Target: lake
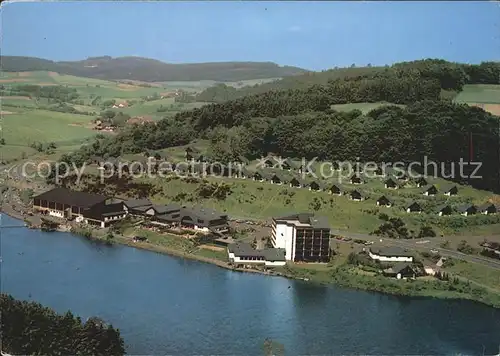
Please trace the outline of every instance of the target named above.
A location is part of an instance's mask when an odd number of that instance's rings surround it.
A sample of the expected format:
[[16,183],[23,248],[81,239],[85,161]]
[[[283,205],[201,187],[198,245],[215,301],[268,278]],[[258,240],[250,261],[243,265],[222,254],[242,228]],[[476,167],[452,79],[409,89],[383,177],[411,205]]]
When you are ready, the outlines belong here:
[[[267,336],[284,345],[287,355],[312,354],[378,354],[391,355],[414,354],[483,354],[497,354],[500,341],[500,311],[473,302],[397,297],[339,288],[334,286],[319,286],[283,278],[229,271],[212,265],[173,257],[123,246],[99,246],[67,233],[49,233],[23,228],[6,228],[1,230],[1,290],[16,298],[37,301],[60,312],[69,310],[85,319],[90,316],[97,316],[119,328],[127,346],[128,354],[159,354],[186,355],[192,354],[245,355],[262,355],[262,343]],[[2,225],[23,224],[17,220],[3,216]]]

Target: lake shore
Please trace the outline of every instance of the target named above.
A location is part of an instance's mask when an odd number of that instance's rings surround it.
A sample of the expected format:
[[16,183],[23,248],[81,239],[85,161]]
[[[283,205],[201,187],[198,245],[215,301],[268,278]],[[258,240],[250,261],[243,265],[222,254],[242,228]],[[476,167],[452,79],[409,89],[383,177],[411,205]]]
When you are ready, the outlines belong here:
[[[305,281],[312,283],[327,285],[334,285],[346,288],[375,292],[389,295],[411,297],[426,297],[442,299],[468,300],[478,302],[500,310],[500,295],[492,292],[488,289],[470,286],[470,284],[461,283],[468,286],[465,293],[455,287],[447,288],[440,282],[435,281],[429,282],[425,281],[397,281],[385,277],[361,275],[354,273],[352,268],[348,268],[344,265],[335,267],[331,267],[326,264],[319,269],[306,265],[288,264],[284,267],[280,267],[269,270],[236,267],[227,262],[220,259],[202,256],[149,242],[135,242],[131,238],[121,235],[114,235],[113,243],[153,252],[210,264],[232,271],[246,273],[253,273]],[[2,207],[2,213],[14,218],[25,221],[29,224],[40,219],[37,215],[27,216],[6,203]],[[104,238],[97,236],[92,236],[93,241],[105,242]],[[65,227],[57,231],[68,232],[69,228]]]

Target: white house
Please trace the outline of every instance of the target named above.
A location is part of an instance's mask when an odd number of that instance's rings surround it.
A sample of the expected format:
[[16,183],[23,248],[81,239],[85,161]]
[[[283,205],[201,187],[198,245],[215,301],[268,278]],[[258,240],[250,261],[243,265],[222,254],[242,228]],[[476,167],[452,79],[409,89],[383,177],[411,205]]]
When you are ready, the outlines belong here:
[[286,264],[285,253],[284,249],[269,248],[261,250],[257,250],[247,243],[238,242],[229,245],[227,248],[228,256],[230,262],[236,265],[263,265],[267,267],[271,267],[282,266]]
[[369,256],[374,260],[377,260],[381,262],[413,262],[413,255],[405,250],[395,247],[371,247],[368,252]]
[[274,247],[284,249],[286,260],[308,262],[329,262],[330,256],[330,227],[326,218],[317,216],[310,213],[302,213],[281,217],[273,218],[272,233],[271,240]]

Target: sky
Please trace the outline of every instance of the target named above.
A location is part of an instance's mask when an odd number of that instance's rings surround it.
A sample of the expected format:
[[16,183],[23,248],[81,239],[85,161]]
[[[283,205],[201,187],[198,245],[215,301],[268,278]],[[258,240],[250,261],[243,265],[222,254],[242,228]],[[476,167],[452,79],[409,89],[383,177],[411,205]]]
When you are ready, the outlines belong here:
[[2,2],[1,9],[2,42],[1,47],[2,55],[31,56],[54,60],[78,60],[96,56],[138,56],[157,59],[169,63],[186,63],[224,61],[268,61],[315,70],[355,65],[380,65],[425,58],[441,58],[452,61],[475,63],[488,60],[500,60],[500,3],[472,1],[374,2],[357,1],[331,2],[239,1],[171,2],[93,1],[71,2],[32,2],[24,0],[17,2]]

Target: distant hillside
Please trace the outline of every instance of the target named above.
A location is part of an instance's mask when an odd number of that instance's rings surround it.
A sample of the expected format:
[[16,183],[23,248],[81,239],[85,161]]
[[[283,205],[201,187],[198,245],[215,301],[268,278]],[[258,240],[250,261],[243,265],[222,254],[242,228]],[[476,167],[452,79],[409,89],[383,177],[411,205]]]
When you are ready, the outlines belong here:
[[[500,62],[485,62],[475,65],[450,62],[439,59],[427,59],[408,62],[396,63],[390,66],[378,67],[369,66],[365,67],[335,68],[320,72],[309,72],[275,81],[259,85],[249,86],[238,89],[223,84],[219,84],[209,88],[198,94],[193,100],[204,102],[223,102],[240,98],[250,95],[261,94],[272,90],[307,89],[314,85],[323,86],[333,82],[342,82],[351,81],[362,82],[366,85],[375,79],[388,78],[400,78],[405,77],[409,78],[420,77],[424,79],[438,81],[444,95],[452,97],[462,90],[464,84],[491,84],[496,85],[500,84]],[[345,102],[359,102],[356,98],[352,97]]]
[[49,60],[31,57],[7,56],[1,56],[1,62],[2,70],[8,72],[37,71],[50,71],[77,76],[111,80],[125,79],[152,82],[175,81],[195,81],[208,80],[230,82],[235,82],[245,80],[284,77],[307,73],[304,69],[288,66],[280,66],[271,62],[226,62],[182,64],[171,64],[152,59],[137,57],[125,57],[113,58],[108,56],[94,57],[79,61],[54,62]]

